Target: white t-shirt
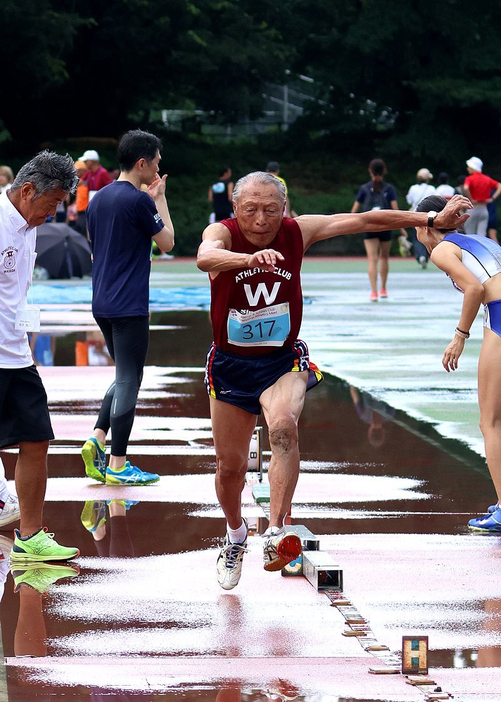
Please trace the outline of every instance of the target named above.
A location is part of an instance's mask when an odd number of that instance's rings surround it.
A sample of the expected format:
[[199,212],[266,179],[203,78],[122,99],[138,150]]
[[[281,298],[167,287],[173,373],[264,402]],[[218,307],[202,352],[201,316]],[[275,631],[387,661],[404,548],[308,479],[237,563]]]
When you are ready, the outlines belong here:
[[427,183],[423,182],[411,186],[406,196],[407,201],[413,211],[415,211],[420,202],[426,197],[430,196],[436,193],[435,187]]
[[444,197],[448,199],[452,198],[456,193],[455,189],[450,185],[448,184],[441,184],[437,186],[436,190],[436,194],[440,196]]
[[31,283],[35,260],[36,227],[29,227],[26,221],[10,201],[7,195],[8,191],[4,191],[0,196],[0,368],[21,368],[33,365],[33,361],[26,332],[15,330],[16,311],[19,306],[26,303],[27,293]]

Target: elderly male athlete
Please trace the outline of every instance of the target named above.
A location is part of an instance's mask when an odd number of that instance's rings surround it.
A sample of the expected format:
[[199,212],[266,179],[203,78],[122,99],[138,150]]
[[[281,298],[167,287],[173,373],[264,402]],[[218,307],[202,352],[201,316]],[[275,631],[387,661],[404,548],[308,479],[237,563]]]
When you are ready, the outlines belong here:
[[210,274],[212,300],[211,311],[214,340],[207,357],[206,376],[217,460],[216,492],[227,521],[227,534],[217,562],[218,582],[226,590],[232,589],[239,581],[247,540],[247,525],[241,514],[241,494],[247,467],[249,443],[261,410],[268,425],[272,455],[268,471],[270,486],[270,525],[264,536],[264,568],[271,571],[278,570],[301,554],[301,545],[298,536],[283,531],[283,524],[290,507],[299,472],[298,422],[307,390],[321,381],[321,374],[310,361],[306,344],[298,338],[302,316],[301,265],[304,252],[315,242],[339,235],[420,226],[450,227],[459,225],[467,218],[457,214],[469,205],[469,200],[460,196],[454,197],[442,212],[419,213],[390,210],[372,211],[360,214],[306,215],[295,218],[282,217],[286,195],[284,185],[270,173],[254,172],[237,181],[233,194],[235,217],[206,227],[198,253],[198,267]]

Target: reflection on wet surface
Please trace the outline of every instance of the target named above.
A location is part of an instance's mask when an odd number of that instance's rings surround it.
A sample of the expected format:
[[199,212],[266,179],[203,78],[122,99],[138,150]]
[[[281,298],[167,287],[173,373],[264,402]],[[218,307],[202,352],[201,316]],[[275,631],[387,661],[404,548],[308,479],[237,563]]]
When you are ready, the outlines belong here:
[[[215,558],[225,525],[213,485],[213,453],[202,365],[211,336],[206,312],[153,314],[150,349],[130,447],[131,461],[162,476],[158,485],[128,488],[99,485],[84,477],[79,448],[91,431],[102,395],[113,375],[113,367],[40,368],[47,388],[56,438],[52,448],[45,517],[52,530],[82,551],[77,567],[54,564],[11,573],[8,568],[9,532],[0,536],[5,589],[0,608],[3,651],[8,663],[4,699],[19,702],[65,697],[80,702],[172,699],[232,701],[368,699],[372,684],[366,668],[374,659],[353,640],[342,637],[343,619],[303,578],[287,578],[263,572],[260,535],[268,525],[247,486],[244,492],[244,512],[257,534],[251,538],[240,585],[228,595],[215,582]],[[293,505],[292,523],[302,523],[321,538],[321,548],[334,554],[344,570],[346,588],[381,640],[397,651],[403,634],[422,633],[430,635],[430,663],[437,668],[475,668],[501,666],[501,588],[499,580],[477,575],[498,572],[501,544],[497,538],[468,535],[465,525],[472,512],[482,513],[492,499],[492,487],[486,470],[477,454],[440,438],[436,432],[330,376],[308,396],[301,423],[302,470]],[[78,331],[57,339],[55,365],[74,364]],[[377,699],[401,700],[402,680],[385,681],[386,696]],[[2,452],[8,478],[12,478],[16,453]],[[270,449],[265,441],[265,468]],[[409,700],[422,698],[407,690]]]

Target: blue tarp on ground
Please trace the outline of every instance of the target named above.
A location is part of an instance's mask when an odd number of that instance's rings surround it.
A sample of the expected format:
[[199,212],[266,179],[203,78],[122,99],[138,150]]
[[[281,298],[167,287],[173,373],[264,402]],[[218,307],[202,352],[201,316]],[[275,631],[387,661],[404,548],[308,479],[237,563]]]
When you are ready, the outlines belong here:
[[[210,287],[192,287],[190,288],[150,288],[150,307],[160,307],[164,309],[210,309]],[[34,284],[31,289],[29,299],[35,304],[90,304],[92,300],[92,289],[90,285],[67,286],[63,285],[46,285]]]
[[[153,308],[182,310],[187,309],[210,309],[210,287],[184,287],[182,288],[150,288],[150,306]],[[67,286],[59,284],[45,285],[35,284],[30,288],[29,302],[37,305],[50,304],[90,304],[92,300],[92,289],[90,285]],[[312,300],[304,299],[304,303],[308,304]]]

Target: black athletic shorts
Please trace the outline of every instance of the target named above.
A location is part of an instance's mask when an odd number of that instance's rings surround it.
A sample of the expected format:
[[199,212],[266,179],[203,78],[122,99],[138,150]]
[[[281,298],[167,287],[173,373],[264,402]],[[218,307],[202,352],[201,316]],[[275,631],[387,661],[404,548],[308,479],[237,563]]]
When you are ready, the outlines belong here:
[[204,381],[209,396],[227,403],[232,404],[252,414],[259,415],[261,411],[260,398],[261,394],[281,377],[289,372],[309,371],[306,390],[315,387],[324,377],[318,368],[309,358],[308,347],[304,341],[296,340],[292,348],[283,346],[269,354],[258,356],[240,356],[222,351],[212,344],[208,351]]
[[17,369],[8,369],[0,368],[0,449],[12,446],[24,441],[35,442],[50,440],[54,438],[48,410],[47,395],[35,365]]
[[391,241],[392,237],[392,231],[380,231],[378,232],[370,232],[364,233],[364,240],[374,239],[378,239],[382,242],[386,242]]

